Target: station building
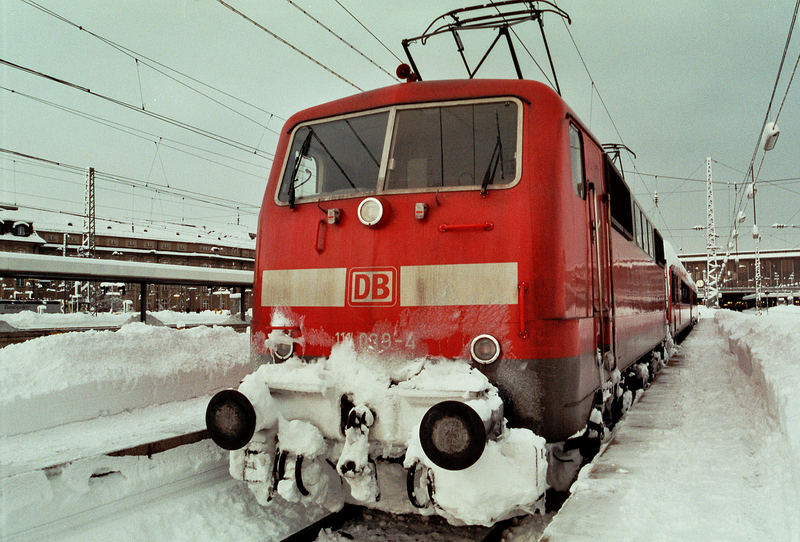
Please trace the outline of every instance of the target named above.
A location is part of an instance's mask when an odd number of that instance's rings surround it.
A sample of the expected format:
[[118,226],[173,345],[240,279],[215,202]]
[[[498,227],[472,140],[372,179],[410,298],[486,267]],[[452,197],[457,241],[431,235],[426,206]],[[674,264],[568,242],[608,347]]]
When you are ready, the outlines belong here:
[[[95,258],[243,270],[252,270],[254,266],[255,235],[242,226],[232,225],[210,227],[181,224],[128,222],[96,219]],[[81,255],[83,232],[83,217],[0,204],[0,251],[73,257]],[[0,312],[18,312],[22,310],[44,310],[51,312],[78,310],[86,307],[87,283],[2,277],[0,268]],[[172,310],[182,312],[193,312],[205,310],[238,310],[240,293],[222,288],[160,285],[148,287],[147,310]],[[139,284],[113,283],[95,283],[93,291],[97,310],[139,310]],[[250,306],[251,290],[244,291],[246,306]]]
[[[789,250],[760,250],[760,262],[762,282],[762,295],[770,305],[791,303],[800,305],[800,248]],[[730,255],[722,274],[723,280],[720,291],[721,295],[720,306],[733,309],[743,309],[754,305],[753,297],[755,293],[755,253],[750,251]],[[678,257],[695,280],[706,279],[706,253],[700,254],[683,254]],[[717,257],[720,265],[724,257],[723,253]],[[700,296],[705,293],[700,289]]]

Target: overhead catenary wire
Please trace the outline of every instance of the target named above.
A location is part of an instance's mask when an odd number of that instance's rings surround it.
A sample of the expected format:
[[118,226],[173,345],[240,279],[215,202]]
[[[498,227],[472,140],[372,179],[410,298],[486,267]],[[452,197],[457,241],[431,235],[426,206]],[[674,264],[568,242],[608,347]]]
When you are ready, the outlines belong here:
[[[627,147],[623,137],[601,94],[573,35],[570,30],[566,20],[562,19],[562,22],[584,68],[591,83],[593,89],[596,93],[608,117],[615,132],[619,138],[621,143]],[[648,194],[652,197],[653,195],[646,183],[640,178],[641,182]],[[656,207],[663,221],[665,227],[669,230],[666,221],[661,212],[660,208]],[[638,169],[635,162],[631,160],[634,171],[638,176]]]
[[[4,90],[16,96],[20,96],[33,101],[68,113],[147,141],[161,140],[170,142],[205,153],[217,156],[246,165],[258,168],[263,168],[265,164],[259,164],[214,151],[137,128],[115,121],[60,104],[26,93],[0,85],[0,90]],[[165,146],[178,151],[249,175],[253,174],[196,154],[177,147],[161,143]],[[264,152],[267,157],[274,156],[272,153]]]
[[[82,201],[70,200],[63,197],[49,196],[38,193],[17,192],[17,196],[28,196],[37,200],[45,200],[54,201],[64,204],[71,204],[79,207],[84,204]],[[256,211],[241,210],[237,208],[230,208],[230,212],[224,215],[213,215],[220,217],[229,217],[235,214],[241,214],[254,217],[258,215]],[[28,172],[22,172],[27,176],[48,179],[61,182],[78,185],[83,185],[82,181],[72,181],[45,176],[40,175]],[[115,211],[130,212],[132,208],[111,205],[104,203],[99,203],[97,209],[103,209],[107,211]],[[120,194],[126,194],[123,191],[106,188],[104,192]],[[208,207],[196,204],[190,204],[190,207],[207,211]],[[143,195],[137,196],[139,199],[150,200],[159,193],[148,196]],[[14,205],[20,207],[25,205],[15,201]],[[139,219],[151,222],[157,222],[151,219]],[[129,223],[131,218],[128,218],[124,223]],[[167,216],[162,209],[162,216]],[[201,217],[194,216],[194,220]],[[5,168],[0,168],[0,170],[5,170]],[[111,220],[107,218],[103,220]]]
[[[133,225],[137,225],[141,227],[150,227],[155,224],[160,226],[166,231],[181,232],[185,232],[187,228],[198,228],[198,226],[190,224],[182,224],[170,221],[163,221],[148,219],[137,219],[132,217],[124,219],[98,216],[97,220],[129,226]],[[20,204],[16,204],[15,207],[45,212],[85,219],[84,213],[66,211],[62,209],[50,208],[36,205]],[[207,229],[203,225],[198,231],[205,231],[210,234],[214,229]],[[220,214],[219,216],[205,217],[203,218],[225,218]],[[231,226],[227,223],[217,223],[226,226]]]
[[623,138],[601,94],[597,88],[597,86],[594,80],[575,40],[566,21],[562,19],[563,24],[583,66],[590,80],[592,87],[596,93],[613,127],[617,135],[620,139],[620,142],[624,144]]
[[[591,83],[593,89],[596,93],[608,117],[615,132],[619,138],[621,143],[627,148],[624,139],[600,92],[574,37],[570,30],[566,20],[562,19],[562,22],[584,68]],[[641,183],[651,198],[654,196],[652,192],[639,174],[638,169],[635,162],[631,158],[631,163],[635,174],[639,175]],[[671,236],[670,229],[666,219],[661,211],[660,207],[656,206],[654,207],[661,219],[663,226]]]
[[182,71],[169,66],[97,33],[32,0],[21,0],[22,2],[51,16],[103,42],[136,61],[137,67],[141,63],[169,78],[206,97],[224,107],[260,125],[258,121],[236,110],[174,77],[155,68],[152,64],[177,74],[186,79],[203,86],[240,103],[262,112],[272,117],[282,120],[286,119],[262,107],[245,100],[221,89],[189,75]]
[[[764,129],[768,121],[781,76],[784,64],[795,25],[797,20],[798,10],[800,10],[800,0],[797,0],[794,8],[791,22],[788,31],[777,72],[767,107],[747,170],[744,176],[740,189],[738,191],[734,211],[734,216],[738,214],[742,209],[748,184],[748,177],[755,187],[766,154],[763,155],[757,171],[754,170],[755,163],[762,140]],[[734,235],[736,228],[734,223],[730,229],[727,241],[728,246]],[[787,86],[786,93],[788,94],[789,86]]]
[[93,96],[173,125],[224,144],[255,155],[264,157],[264,152],[254,147],[233,139],[159,113],[142,109],[137,106],[109,96],[93,91],[88,88],[79,85],[12,62],[5,59],[0,58],[0,63],[10,67],[51,81],[86,93]]
[[[172,187],[162,184],[143,180],[99,170],[95,170],[95,178],[106,180],[110,182],[160,191],[213,205],[226,207],[235,206],[258,209],[259,205],[201,193]],[[47,164],[82,174],[85,173],[86,167],[61,162],[9,149],[0,148],[0,153],[25,159],[35,162]]]
[[285,0],[290,4],[328,32],[337,38],[343,43],[388,76],[394,81],[397,80],[396,76],[385,69],[370,57],[354,46],[340,35],[304,9],[291,0]]
[[777,113],[776,114],[775,123],[778,119],[783,109],[789,90],[791,86],[799,64],[800,64],[800,55],[799,53],[796,60],[789,80],[787,84],[786,89]]
[[[49,200],[61,203],[61,210],[66,209],[65,205],[73,205],[79,208],[83,205],[82,201],[69,200],[63,197],[49,196],[38,193],[17,192],[17,196],[28,196],[37,200]],[[123,213],[130,212],[132,217],[126,217],[120,222],[125,223],[137,220],[142,223],[146,221],[151,223],[160,222],[151,218],[147,219],[133,219],[132,207],[122,207],[111,205],[107,203],[99,203],[97,208],[109,211],[119,211]],[[244,215],[252,217],[257,217],[257,210],[247,210],[236,207],[227,207],[228,212],[223,215],[216,214],[212,216],[222,218]],[[204,213],[193,213],[192,219],[199,220],[205,217],[211,217],[208,213],[209,207],[194,203],[188,205],[192,208],[205,211]],[[161,197],[157,192],[151,196],[137,195],[137,199],[150,200],[155,197]],[[56,178],[57,181],[81,185],[82,181],[71,181]],[[124,194],[122,191],[104,188],[104,192]],[[28,205],[19,201],[14,201],[13,206],[23,207]],[[25,175],[34,177],[51,178],[48,177],[26,172]],[[82,213],[75,212],[75,216],[85,217]],[[106,217],[98,217],[111,222],[113,219]],[[178,219],[176,212],[169,215]],[[166,217],[168,213],[164,213],[162,208],[162,217]],[[185,218],[185,209],[180,214]],[[118,216],[123,216],[116,212]]]
[[[678,189],[659,195],[663,199],[675,194],[704,193],[707,191],[704,189],[680,190],[676,190]],[[800,191],[791,189],[786,187],[779,184],[773,184],[774,188],[793,194],[800,195]],[[720,184],[731,185],[730,181],[715,181],[714,184]],[[634,193],[635,196],[643,196],[648,195],[645,193]]]
[[223,0],[215,0],[220,4],[274,38],[331,74],[361,92],[363,92],[363,89],[323,63],[276,34],[266,27],[245,14]]
[[388,51],[399,63],[405,62],[399,57],[359,19],[338,0],[334,0],[337,5],[338,5],[366,31],[377,41],[382,45],[384,49]]

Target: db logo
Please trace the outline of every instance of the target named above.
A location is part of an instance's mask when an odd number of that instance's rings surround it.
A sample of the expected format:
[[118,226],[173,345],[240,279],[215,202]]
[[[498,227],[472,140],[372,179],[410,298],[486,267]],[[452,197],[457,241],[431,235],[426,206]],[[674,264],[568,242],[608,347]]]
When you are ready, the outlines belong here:
[[353,268],[348,271],[348,300],[350,305],[390,306],[395,304],[396,298],[397,283],[396,279],[397,275],[396,269],[391,267],[378,267],[376,268]]

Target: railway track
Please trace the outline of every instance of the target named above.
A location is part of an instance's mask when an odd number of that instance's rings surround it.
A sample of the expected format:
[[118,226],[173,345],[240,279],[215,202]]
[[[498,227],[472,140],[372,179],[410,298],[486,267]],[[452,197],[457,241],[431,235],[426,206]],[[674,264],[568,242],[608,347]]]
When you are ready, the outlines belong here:
[[[303,529],[285,538],[280,542],[312,542],[316,540],[353,540],[364,542],[391,540],[397,542],[500,542],[506,529],[513,524],[514,520],[501,522],[492,527],[468,526],[457,527],[450,525],[443,519],[437,516],[397,515],[348,505],[340,511],[324,517]],[[320,533],[325,529],[327,530],[320,538]]]
[[62,516],[45,518],[41,523],[16,530],[9,528],[3,534],[3,540],[10,542],[38,540],[58,540],[62,535],[82,526],[128,512],[132,509],[156,500],[168,498],[172,495],[227,483],[235,483],[229,476],[227,463],[212,466],[189,475],[166,481],[156,486],[128,495],[106,501],[101,504],[87,506]]

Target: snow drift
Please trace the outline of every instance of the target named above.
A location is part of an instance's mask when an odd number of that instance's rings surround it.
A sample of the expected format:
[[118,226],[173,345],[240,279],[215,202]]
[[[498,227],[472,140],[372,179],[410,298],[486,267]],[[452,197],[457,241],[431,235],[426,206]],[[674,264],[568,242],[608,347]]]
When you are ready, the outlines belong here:
[[800,396],[797,392],[800,388],[800,306],[784,306],[770,309],[759,317],[753,314],[722,310],[715,312],[714,321],[721,334],[727,337],[730,351],[737,357],[739,367],[747,376],[763,397],[768,411],[777,421],[793,456],[795,486],[800,486]]
[[133,323],[122,326],[119,331],[96,331],[76,332],[43,337],[0,349],[0,432],[4,435],[14,435],[143,407],[202,396],[223,388],[236,385],[249,370],[249,336],[229,328],[203,327],[182,330]]

